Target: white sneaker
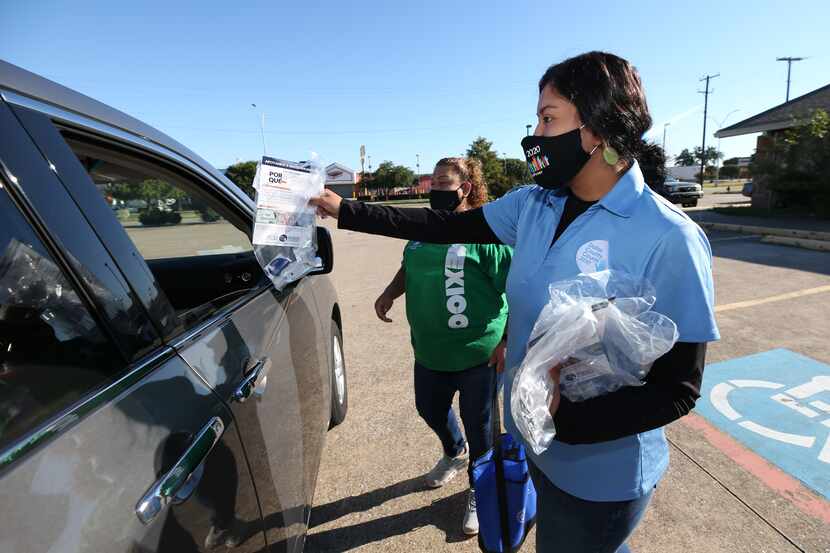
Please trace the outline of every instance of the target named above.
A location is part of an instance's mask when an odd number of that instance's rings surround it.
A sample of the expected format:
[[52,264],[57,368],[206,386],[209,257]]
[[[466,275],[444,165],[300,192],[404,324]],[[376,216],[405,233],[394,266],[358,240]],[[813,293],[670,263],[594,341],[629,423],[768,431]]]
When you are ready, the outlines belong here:
[[466,469],[468,460],[468,451],[466,447],[464,451],[454,458],[444,455],[430,472],[425,477],[425,482],[428,487],[433,488],[438,488],[443,486],[451,480],[461,471]]
[[464,517],[462,530],[465,535],[476,535],[479,531],[479,522],[477,517],[476,500],[474,490],[470,488],[469,492],[467,504]]

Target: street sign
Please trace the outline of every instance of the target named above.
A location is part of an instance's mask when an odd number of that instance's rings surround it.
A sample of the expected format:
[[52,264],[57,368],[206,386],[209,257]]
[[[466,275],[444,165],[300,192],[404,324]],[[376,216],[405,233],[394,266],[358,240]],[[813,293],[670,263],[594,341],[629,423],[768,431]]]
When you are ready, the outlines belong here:
[[785,349],[777,349],[706,366],[700,399],[695,410],[711,422],[746,446],[786,472],[797,478],[826,498],[830,499],[830,366]]

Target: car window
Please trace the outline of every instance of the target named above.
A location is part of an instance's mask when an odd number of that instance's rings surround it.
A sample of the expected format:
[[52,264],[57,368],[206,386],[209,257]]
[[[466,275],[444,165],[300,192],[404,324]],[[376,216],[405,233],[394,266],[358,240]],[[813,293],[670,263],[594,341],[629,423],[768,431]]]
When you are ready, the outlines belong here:
[[153,163],[99,146],[69,139],[68,143],[92,179],[96,187],[111,208],[145,260],[177,258],[252,251],[252,246],[247,236],[221,214],[225,209],[214,199],[200,192],[198,185]]
[[36,235],[11,200],[6,189],[0,186],[0,317],[0,447],[4,447],[56,413],[119,375],[126,363],[102,330],[76,289]]
[[91,179],[92,183],[131,239],[173,307],[180,322],[177,328],[190,327],[214,314],[218,310],[254,290],[264,281],[264,274],[256,261],[248,234],[227,203],[207,186],[188,177],[160,162],[122,151],[113,146],[83,140],[64,133],[64,137]]

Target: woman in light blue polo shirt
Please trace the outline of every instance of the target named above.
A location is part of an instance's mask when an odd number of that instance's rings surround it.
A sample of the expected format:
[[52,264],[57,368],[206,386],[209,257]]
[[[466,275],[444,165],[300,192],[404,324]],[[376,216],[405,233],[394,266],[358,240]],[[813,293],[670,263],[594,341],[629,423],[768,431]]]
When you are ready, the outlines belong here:
[[[540,457],[530,454],[532,475],[538,494],[537,551],[624,553],[630,551],[625,542],[638,523],[668,465],[669,454],[663,426],[690,412],[699,396],[707,342],[720,339],[715,320],[710,246],[704,233],[685,214],[646,186],[636,159],[648,148],[642,138],[652,123],[638,73],[626,60],[604,52],[590,52],[549,67],[540,81],[536,132],[521,142],[536,185],[519,188],[480,209],[459,213],[421,209],[398,209],[345,201],[328,191],[313,201],[321,214],[338,217],[340,228],[430,242],[502,243],[515,247],[506,286],[511,312],[508,329],[505,405],[509,405],[512,375],[526,353],[529,334],[540,311],[548,299],[548,283],[608,268],[647,278],[657,289],[655,310],[670,317],[678,325],[679,341],[672,350],[655,362],[644,384],[578,403],[556,395],[551,408],[557,430],[556,440]],[[507,430],[520,439],[508,409],[504,417]]]

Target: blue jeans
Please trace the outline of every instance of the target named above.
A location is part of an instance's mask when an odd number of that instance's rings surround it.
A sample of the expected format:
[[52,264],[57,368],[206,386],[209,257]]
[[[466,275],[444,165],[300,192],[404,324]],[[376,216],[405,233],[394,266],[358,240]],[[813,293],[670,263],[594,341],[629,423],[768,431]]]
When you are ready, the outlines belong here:
[[537,494],[537,518],[536,547],[537,553],[565,552],[574,553],[632,553],[626,541],[641,519],[652,497],[653,490],[644,496],[633,500],[614,502],[597,502],[584,500],[573,496],[561,490],[552,483],[533,463],[528,461],[530,472]]
[[464,451],[465,441],[452,408],[453,397],[458,391],[460,412],[469,447],[469,459],[468,476],[472,486],[472,462],[491,448],[493,440],[491,422],[493,396],[497,380],[495,368],[486,364],[459,371],[437,371],[429,369],[416,362],[414,372],[416,409],[421,417],[440,439],[445,455],[453,458]]

